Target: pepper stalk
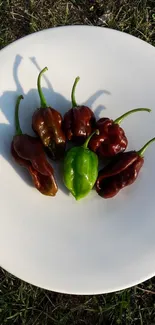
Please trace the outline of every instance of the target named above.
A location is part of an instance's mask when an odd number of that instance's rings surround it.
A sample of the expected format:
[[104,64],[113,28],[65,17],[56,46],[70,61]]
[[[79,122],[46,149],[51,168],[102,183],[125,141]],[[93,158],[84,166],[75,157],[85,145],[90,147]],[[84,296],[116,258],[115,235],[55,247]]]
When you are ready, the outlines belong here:
[[138,109],[134,109],[127,112],[116,119],[114,121],[115,124],[120,124],[124,119],[125,118],[129,115],[132,114],[136,112],[143,111],[151,112],[151,109],[145,108],[136,108]]
[[95,134],[99,135],[99,130],[98,129],[96,130],[92,133],[91,134],[86,140],[82,147],[85,149],[88,149],[88,144],[90,140],[93,136]]
[[145,151],[151,143],[155,141],[155,137],[150,140],[138,151],[137,152],[138,155],[143,158],[143,156],[145,152]]
[[73,85],[71,94],[72,108],[77,107],[78,106],[75,98],[75,92],[78,81],[79,83],[80,77],[79,76],[77,77],[76,78]]
[[16,135],[22,135],[22,131],[20,126],[19,117],[19,107],[21,99],[25,99],[24,98],[21,94],[20,97],[19,95],[16,102],[15,111],[15,123]]
[[46,108],[47,107],[47,103],[41,88],[41,78],[44,72],[45,72],[49,69],[46,67],[43,69],[42,69],[38,76],[37,82],[37,86],[40,99],[41,105],[42,108]]

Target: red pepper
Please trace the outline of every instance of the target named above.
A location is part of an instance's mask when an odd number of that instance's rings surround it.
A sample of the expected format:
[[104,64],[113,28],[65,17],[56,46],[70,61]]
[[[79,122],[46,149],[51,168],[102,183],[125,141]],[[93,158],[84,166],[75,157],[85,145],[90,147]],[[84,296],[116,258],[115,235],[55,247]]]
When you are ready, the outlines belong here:
[[124,118],[133,113],[141,111],[145,111],[149,112],[152,110],[145,108],[139,108],[137,109],[131,110],[121,116],[114,121],[108,118],[102,118],[97,121],[96,126],[96,127],[99,131],[99,135],[95,134],[92,138],[89,143],[89,147],[92,151],[96,152],[98,156],[102,159],[104,158],[108,158],[112,157],[121,152],[125,151],[126,147],[127,149],[128,141],[124,131],[119,125],[122,121]]
[[148,142],[138,151],[134,151],[124,152],[119,154],[114,157],[112,161],[99,172],[98,177],[96,183],[96,190],[99,195],[104,198],[109,198],[113,197],[123,188],[133,183],[137,178],[140,170],[143,165],[144,161],[143,155],[145,151],[149,144],[155,141],[155,137]]
[[22,133],[19,122],[18,112],[19,110],[19,105],[22,98],[23,100],[23,96],[19,96],[17,100],[15,112],[16,135],[13,138],[11,145],[11,151],[12,155],[17,163],[27,169],[32,178],[33,183],[36,188],[43,194],[51,196],[55,196],[58,190],[58,188],[55,180],[53,168],[51,166],[48,162],[45,155],[43,146],[39,139]]
[[50,158],[54,160],[58,160],[62,158],[63,157],[65,153],[66,143],[66,138],[64,133],[62,129],[62,119],[63,121],[61,114],[56,110],[54,108],[48,107],[44,96],[42,92],[40,82],[42,74],[47,70],[47,66],[39,73],[37,85],[38,83],[38,90],[41,102],[41,108],[37,109],[34,113],[32,119],[32,127],[34,131],[40,138],[45,148],[46,152]]
[[94,130],[96,121],[95,116],[91,109],[89,107],[82,105],[81,106],[77,105],[75,98],[75,89],[77,84],[80,79],[78,76],[75,80],[72,90],[71,98],[72,100],[72,107],[69,111],[65,113],[63,123],[63,128],[67,139],[80,144],[84,143],[84,142],[92,132]]

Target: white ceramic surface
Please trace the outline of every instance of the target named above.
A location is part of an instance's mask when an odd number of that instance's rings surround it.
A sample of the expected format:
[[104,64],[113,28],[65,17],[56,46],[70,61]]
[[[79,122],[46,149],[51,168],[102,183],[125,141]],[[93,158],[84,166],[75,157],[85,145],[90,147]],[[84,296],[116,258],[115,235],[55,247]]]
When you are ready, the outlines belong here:
[[97,116],[107,116],[114,119],[128,110],[139,107],[148,107],[152,109],[152,113],[141,112],[127,118],[122,124],[129,141],[128,149],[139,149],[146,141],[155,136],[155,48],[148,44],[138,39],[123,33],[108,29],[93,27],[76,26],[52,29],[33,34],[10,45],[0,52],[0,265],[18,277],[37,286],[60,292],[80,294],[94,294],[114,291],[134,285],[155,275],[155,152],[155,144],[149,147],[146,153],[144,166],[136,183],[125,189],[113,199],[103,200],[94,191],[86,198],[77,202],[69,195],[62,183],[60,174],[57,170],[58,181],[60,188],[55,198],[50,198],[42,195],[32,187],[30,179],[26,171],[16,165],[13,161],[10,154],[10,144],[14,131],[14,107],[17,95],[22,93],[25,99],[21,102],[20,117],[22,130],[33,134],[31,130],[31,116],[36,107],[39,107],[39,99],[36,87],[36,82],[39,70],[46,66],[50,68],[42,80],[43,90],[49,104],[58,109],[63,113],[70,108],[70,92],[75,77],[79,75],[81,79],[77,87],[77,101],[91,106]]

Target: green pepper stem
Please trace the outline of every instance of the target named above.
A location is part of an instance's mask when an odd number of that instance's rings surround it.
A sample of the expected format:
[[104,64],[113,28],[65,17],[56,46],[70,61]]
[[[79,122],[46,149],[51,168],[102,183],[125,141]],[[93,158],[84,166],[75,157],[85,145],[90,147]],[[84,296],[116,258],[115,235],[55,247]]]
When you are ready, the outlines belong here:
[[20,127],[19,116],[19,107],[21,99],[25,99],[24,98],[21,94],[20,97],[19,95],[16,102],[15,111],[15,121],[16,135],[21,135],[22,133],[22,131]]
[[47,103],[42,91],[41,86],[41,80],[42,74],[48,70],[48,68],[46,67],[43,69],[42,69],[38,76],[37,82],[38,92],[40,97],[41,105],[42,108],[46,108],[47,107]]
[[146,143],[138,152],[137,150],[137,154],[141,157],[143,157],[143,156],[145,152],[145,151],[150,144],[155,141],[155,137],[153,138]]
[[151,112],[151,109],[145,108],[136,108],[138,109],[134,109],[129,111],[122,115],[118,118],[115,120],[114,121],[115,124],[120,124],[124,118],[125,118],[129,115],[136,112],[143,111]]
[[77,103],[75,97],[75,92],[76,86],[80,79],[79,75],[78,78],[77,76],[74,82],[71,94],[72,105],[73,109],[75,107],[77,107]]
[[82,147],[85,149],[87,149],[88,145],[89,142],[93,135],[95,134],[99,135],[99,130],[98,129],[92,133],[86,140]]

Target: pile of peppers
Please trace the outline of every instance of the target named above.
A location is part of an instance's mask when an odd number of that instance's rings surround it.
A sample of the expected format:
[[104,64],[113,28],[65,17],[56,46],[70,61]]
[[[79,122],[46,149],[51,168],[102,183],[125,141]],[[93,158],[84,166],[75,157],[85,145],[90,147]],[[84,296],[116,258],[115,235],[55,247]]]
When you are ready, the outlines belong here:
[[[15,108],[15,134],[11,143],[11,153],[17,164],[27,169],[28,172],[36,189],[42,194],[50,196],[55,196],[58,190],[58,186],[55,178],[54,169],[46,156],[53,161],[63,161],[63,173],[62,177],[66,187],[77,200],[84,198],[95,186],[96,191],[101,198],[112,198],[123,188],[133,183],[137,178],[144,163],[144,153],[146,149],[155,139],[150,140],[139,150],[125,151],[128,145],[128,140],[124,130],[120,125],[123,120],[130,115],[139,112],[150,112],[151,110],[147,108],[139,108],[131,110],[114,120],[105,117],[101,118],[97,121],[93,112],[89,107],[77,104],[75,97],[76,86],[80,79],[78,76],[75,80],[72,88],[71,97],[72,107],[62,116],[59,111],[48,105],[41,88],[41,81],[42,75],[49,69],[46,67],[38,74],[37,85],[40,102],[40,107],[35,110],[32,117],[32,126],[35,136],[22,133],[19,120],[19,106],[23,95],[18,96]],[[74,146],[70,149],[66,150],[68,141]],[[99,161],[103,164],[103,168],[98,172]]]

